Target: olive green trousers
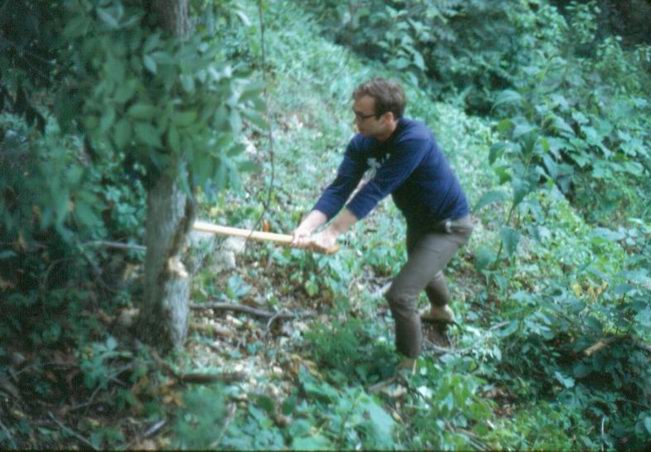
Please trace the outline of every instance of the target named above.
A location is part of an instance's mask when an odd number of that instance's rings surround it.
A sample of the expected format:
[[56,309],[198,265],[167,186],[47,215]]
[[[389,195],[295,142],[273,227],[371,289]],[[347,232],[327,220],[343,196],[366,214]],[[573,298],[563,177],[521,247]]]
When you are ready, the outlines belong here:
[[385,296],[388,301],[395,323],[396,349],[402,354],[410,358],[416,358],[420,354],[422,341],[421,320],[417,305],[419,295],[424,289],[431,304],[437,306],[446,306],[451,300],[443,270],[459,248],[467,243],[472,233],[473,225],[470,215],[454,220],[446,220],[434,226],[431,231],[417,232],[407,229],[407,243],[408,259],[392,283]]

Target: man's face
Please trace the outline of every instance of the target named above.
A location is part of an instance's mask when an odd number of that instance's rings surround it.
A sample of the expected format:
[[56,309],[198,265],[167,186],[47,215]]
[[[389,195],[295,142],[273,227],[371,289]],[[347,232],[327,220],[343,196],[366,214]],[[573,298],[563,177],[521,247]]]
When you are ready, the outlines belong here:
[[375,114],[375,98],[368,96],[363,96],[353,102],[353,110],[355,117],[355,124],[358,131],[363,135],[378,138],[384,137],[389,129],[389,125],[387,123],[387,115],[393,116],[392,115],[385,113],[378,118]]

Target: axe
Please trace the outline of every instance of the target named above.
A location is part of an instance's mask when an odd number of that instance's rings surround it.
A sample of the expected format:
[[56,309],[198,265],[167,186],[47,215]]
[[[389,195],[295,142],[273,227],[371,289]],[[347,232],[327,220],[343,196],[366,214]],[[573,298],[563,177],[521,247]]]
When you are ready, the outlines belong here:
[[[194,221],[193,229],[198,231],[220,235],[239,237],[247,239],[251,239],[261,241],[269,241],[287,246],[292,246],[293,236],[288,234],[282,234],[245,229],[226,226],[218,225],[203,221]],[[338,251],[339,247],[335,246],[327,249],[313,245],[305,249],[326,254],[333,254]]]

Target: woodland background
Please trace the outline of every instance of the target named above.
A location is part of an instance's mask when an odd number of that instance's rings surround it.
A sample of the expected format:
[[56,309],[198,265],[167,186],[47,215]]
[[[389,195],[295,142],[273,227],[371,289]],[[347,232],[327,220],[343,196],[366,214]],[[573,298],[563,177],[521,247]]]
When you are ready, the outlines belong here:
[[[642,448],[651,442],[651,99],[651,2],[640,0],[561,1],[539,0],[257,0],[2,0],[0,14],[0,448],[82,448],[391,449],[621,449]],[[405,393],[373,390],[391,372],[398,359],[393,352],[392,321],[382,294],[405,258],[404,225],[390,200],[346,236],[337,255],[327,256],[264,244],[218,239],[190,232],[193,219],[290,233],[334,174],[344,147],[352,133],[351,90],[373,75],[400,79],[408,94],[407,116],[423,120],[434,130],[471,201],[478,225],[470,243],[450,264],[448,274],[460,324],[449,329],[450,345],[430,340]]]

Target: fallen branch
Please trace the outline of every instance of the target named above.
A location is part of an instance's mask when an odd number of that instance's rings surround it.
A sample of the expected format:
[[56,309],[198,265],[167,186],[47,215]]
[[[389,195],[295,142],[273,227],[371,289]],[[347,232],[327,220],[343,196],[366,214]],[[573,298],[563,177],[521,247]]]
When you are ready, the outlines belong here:
[[49,416],[59,427],[79,440],[89,447],[94,450],[100,450],[87,439],[81,435],[65,425],[60,421],[49,411]]
[[217,374],[211,373],[192,372],[188,373],[176,374],[176,378],[185,383],[202,383],[202,384],[215,382],[219,381],[220,382],[230,383],[241,380],[246,376],[241,372],[226,372]]
[[431,341],[424,339],[424,342],[428,351],[431,351],[437,354],[444,354],[448,353],[453,354],[464,354],[472,350],[474,347],[469,347],[461,349],[455,349],[438,346]]
[[268,321],[266,325],[265,335],[268,334],[274,322],[278,319],[282,318],[282,314],[286,314],[286,310],[283,310],[276,312]]
[[204,310],[209,309],[231,311],[249,314],[256,317],[282,319],[291,319],[299,317],[306,317],[313,316],[313,313],[294,314],[282,311],[276,312],[268,311],[244,305],[239,305],[230,303],[214,302],[207,303],[194,303],[190,305],[190,308],[194,310]]
[[197,322],[190,322],[190,329],[202,333],[206,334],[210,334],[228,338],[233,337],[233,333],[228,329],[219,325],[208,324],[204,324]]
[[241,380],[245,378],[245,374],[241,372],[208,373],[202,372],[181,372],[176,369],[170,364],[165,361],[155,352],[151,355],[158,364],[172,374],[172,375],[177,381],[185,383],[203,383],[221,382],[230,383]]

